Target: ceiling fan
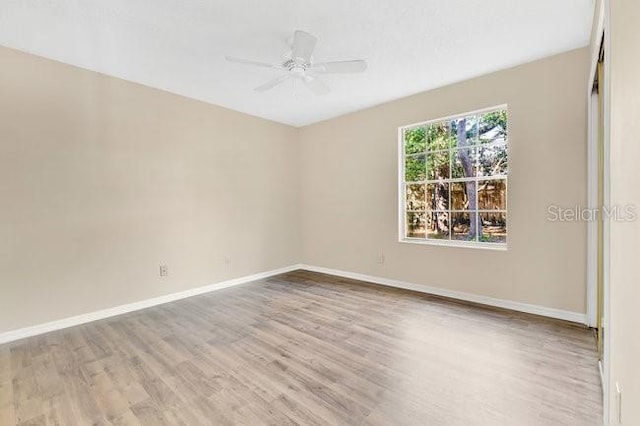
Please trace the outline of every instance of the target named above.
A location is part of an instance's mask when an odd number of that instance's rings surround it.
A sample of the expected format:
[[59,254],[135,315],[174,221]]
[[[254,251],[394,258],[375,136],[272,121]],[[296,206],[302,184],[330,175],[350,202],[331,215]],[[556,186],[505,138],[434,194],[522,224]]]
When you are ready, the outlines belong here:
[[300,81],[312,92],[317,95],[322,95],[327,93],[331,90],[316,74],[349,73],[356,73],[365,71],[367,65],[365,60],[355,60],[324,62],[317,63],[313,62],[312,55],[317,42],[317,38],[306,32],[298,30],[294,32],[291,48],[291,53],[285,56],[285,60],[281,63],[274,64],[229,56],[225,56],[227,61],[248,65],[282,70],[286,73],[255,88],[256,92],[264,92],[288,80]]

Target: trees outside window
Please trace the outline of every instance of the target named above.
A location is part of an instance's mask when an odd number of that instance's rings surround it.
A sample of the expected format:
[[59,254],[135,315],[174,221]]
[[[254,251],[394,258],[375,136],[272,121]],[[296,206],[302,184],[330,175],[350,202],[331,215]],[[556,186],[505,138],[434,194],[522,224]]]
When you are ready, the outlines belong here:
[[504,246],[507,241],[508,120],[506,106],[400,128],[401,182],[401,240],[415,242],[435,242],[455,245]]

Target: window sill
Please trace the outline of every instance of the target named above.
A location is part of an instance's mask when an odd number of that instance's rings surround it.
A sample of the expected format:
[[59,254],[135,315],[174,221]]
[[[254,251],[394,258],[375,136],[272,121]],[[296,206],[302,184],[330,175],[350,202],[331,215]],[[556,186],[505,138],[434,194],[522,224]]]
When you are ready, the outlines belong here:
[[413,239],[409,238],[400,238],[398,242],[402,243],[437,246],[450,247],[467,248],[500,251],[507,251],[507,243],[489,243],[477,242],[461,241],[439,240]]

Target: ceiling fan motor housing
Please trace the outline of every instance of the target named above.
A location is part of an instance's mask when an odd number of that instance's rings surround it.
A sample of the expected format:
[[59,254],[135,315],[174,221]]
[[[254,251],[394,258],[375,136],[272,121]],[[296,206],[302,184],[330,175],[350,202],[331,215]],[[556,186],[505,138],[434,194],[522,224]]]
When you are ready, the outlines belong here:
[[296,58],[285,61],[283,64],[283,68],[290,72],[291,74],[302,77],[310,67],[312,63],[299,59],[301,58]]

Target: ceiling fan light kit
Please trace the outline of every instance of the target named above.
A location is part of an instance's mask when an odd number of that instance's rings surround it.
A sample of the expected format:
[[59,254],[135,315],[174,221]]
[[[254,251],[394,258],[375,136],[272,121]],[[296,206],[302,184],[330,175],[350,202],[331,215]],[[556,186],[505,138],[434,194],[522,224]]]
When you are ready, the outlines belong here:
[[293,41],[290,54],[282,64],[273,64],[230,56],[226,56],[227,61],[251,66],[284,70],[285,73],[255,88],[256,92],[265,92],[288,80],[299,81],[313,93],[317,95],[323,95],[329,93],[330,89],[316,74],[358,73],[366,71],[367,64],[365,60],[351,60],[314,63],[312,57],[313,52],[318,40],[312,35],[306,32],[298,30],[294,32]]

